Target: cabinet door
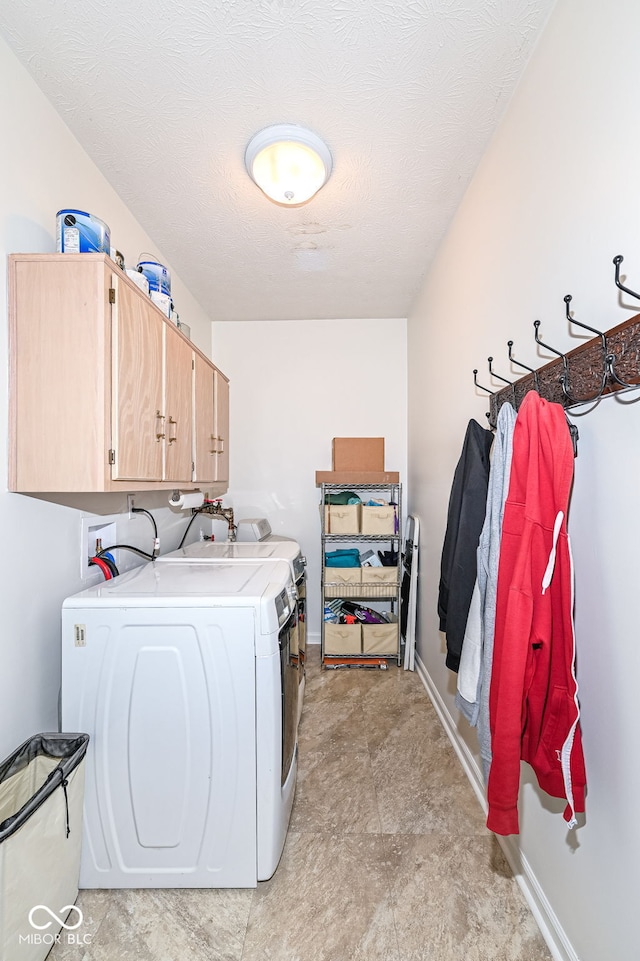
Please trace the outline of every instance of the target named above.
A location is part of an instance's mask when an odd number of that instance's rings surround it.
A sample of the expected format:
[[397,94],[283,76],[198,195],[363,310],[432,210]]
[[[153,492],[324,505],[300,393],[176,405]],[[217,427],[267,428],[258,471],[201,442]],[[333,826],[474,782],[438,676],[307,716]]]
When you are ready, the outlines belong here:
[[154,305],[126,284],[119,284],[115,275],[112,282],[116,293],[112,316],[112,441],[113,457],[112,480],[161,481],[163,465],[163,436],[166,430],[163,406],[163,321]]
[[177,331],[169,325],[165,324],[166,347],[165,352],[165,405],[166,419],[165,464],[164,480],[182,482],[191,482],[193,470],[192,459],[192,390],[193,352],[188,342],[183,339]]
[[216,470],[215,481],[228,482],[229,478],[229,384],[225,377],[215,368],[214,373],[214,405],[216,458]]
[[111,447],[111,419],[108,399],[110,390],[111,310],[108,294],[112,277],[102,261],[90,255],[53,255],[31,254],[9,256],[9,490],[28,492],[102,491],[109,480],[108,451]]
[[213,482],[216,478],[217,462],[218,461],[214,414],[214,368],[196,353],[195,357],[194,416],[194,453],[195,475],[194,480],[200,482]]

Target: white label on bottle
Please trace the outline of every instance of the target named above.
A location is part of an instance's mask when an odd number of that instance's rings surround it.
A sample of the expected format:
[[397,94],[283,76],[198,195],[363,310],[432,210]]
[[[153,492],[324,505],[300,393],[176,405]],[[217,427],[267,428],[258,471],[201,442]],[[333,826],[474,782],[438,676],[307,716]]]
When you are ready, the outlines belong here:
[[69,253],[80,253],[80,233],[78,227],[64,227],[63,236],[64,240],[63,247],[64,252]]

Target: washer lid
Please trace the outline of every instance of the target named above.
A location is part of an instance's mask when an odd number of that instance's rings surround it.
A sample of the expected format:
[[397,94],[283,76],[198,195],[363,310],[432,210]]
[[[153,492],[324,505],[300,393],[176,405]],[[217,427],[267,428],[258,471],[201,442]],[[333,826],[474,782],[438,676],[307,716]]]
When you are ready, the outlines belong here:
[[272,533],[263,539],[263,543],[278,543],[282,544],[286,542],[293,544],[299,547],[298,543],[294,538],[283,535],[274,534]]
[[257,606],[262,603],[273,603],[274,598],[292,584],[290,565],[284,561],[272,561],[265,563],[249,559],[244,562],[206,564],[185,562],[156,564],[150,563],[67,598],[64,602],[63,607],[164,607]]
[[271,540],[260,542],[240,542],[198,541],[172,552],[157,558],[157,562],[205,560],[218,559],[281,558],[293,561],[300,553],[300,548],[297,542],[291,540],[283,541]]
[[175,562],[187,563],[202,562],[207,563],[253,559],[269,561],[280,559],[286,560],[290,564],[293,580],[298,581],[304,576],[306,561],[301,554],[299,544],[292,540],[280,541],[270,541],[241,543],[228,542],[199,541],[157,558],[156,563]]

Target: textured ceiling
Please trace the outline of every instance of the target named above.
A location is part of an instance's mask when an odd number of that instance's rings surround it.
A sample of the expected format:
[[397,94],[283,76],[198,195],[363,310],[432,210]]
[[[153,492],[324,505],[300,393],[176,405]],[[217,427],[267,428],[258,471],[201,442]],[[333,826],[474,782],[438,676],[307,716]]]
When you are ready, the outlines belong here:
[[[213,320],[406,317],[430,262],[556,0],[162,0],[136,5],[127,0],[13,0],[0,6],[0,31],[101,170]],[[282,121],[309,126],[327,142],[334,159],[333,177],[314,199],[298,209],[271,204],[248,177],[242,164],[245,146],[256,130]],[[109,211],[92,211],[108,222]]]

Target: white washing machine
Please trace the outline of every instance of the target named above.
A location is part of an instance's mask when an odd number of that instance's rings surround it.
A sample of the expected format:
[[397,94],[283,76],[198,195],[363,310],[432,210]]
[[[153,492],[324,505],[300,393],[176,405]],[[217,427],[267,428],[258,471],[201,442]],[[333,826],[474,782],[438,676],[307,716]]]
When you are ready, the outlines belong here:
[[289,656],[290,632],[294,621],[295,591],[288,563],[250,561],[230,564],[173,563],[149,564],[66,599],[62,611],[62,729],[87,731],[91,737],[86,764],[85,806],[80,881],[81,888],[192,887],[251,887],[273,875],[281,856],[293,801],[297,768],[297,667]]

